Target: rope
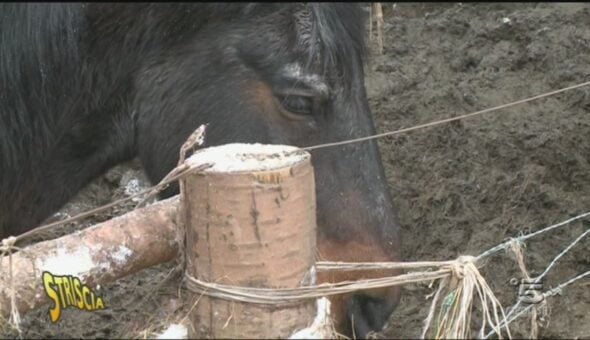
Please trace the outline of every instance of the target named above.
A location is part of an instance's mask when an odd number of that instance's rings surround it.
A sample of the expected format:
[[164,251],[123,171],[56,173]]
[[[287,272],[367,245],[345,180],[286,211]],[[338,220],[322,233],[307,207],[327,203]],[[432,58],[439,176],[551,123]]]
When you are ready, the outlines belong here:
[[[590,276],[590,270],[580,274],[559,285],[558,286],[543,293],[543,297],[545,298],[561,294],[562,290],[569,285],[587,276]],[[533,305],[529,305],[521,310],[510,319],[506,319],[502,321],[502,325],[508,324],[512,322],[518,318],[523,315],[532,308],[535,306]],[[493,334],[490,332],[483,338],[486,339],[488,338]]]
[[385,137],[412,131],[424,128],[443,124],[479,115],[522,104],[555,95],[568,91],[590,85],[590,81],[586,82],[538,95],[509,103],[496,106],[478,111],[444,119],[397,130],[386,132],[364,137],[329,143],[300,148],[307,151],[323,148],[339,146],[366,141],[372,140]]
[[243,302],[256,304],[277,305],[283,305],[298,302],[304,300],[353,292],[360,290],[380,288],[432,280],[447,277],[451,272],[451,268],[442,268],[431,272],[419,272],[404,274],[392,277],[387,277],[368,279],[353,281],[344,281],[336,283],[326,283],[295,288],[259,288],[245,287],[215,283],[200,280],[185,272],[185,280],[188,288],[191,292],[229,301]]
[[67,223],[73,222],[106,210],[117,205],[131,200],[146,194],[151,194],[157,190],[165,187],[171,183],[188,175],[189,174],[201,171],[212,166],[211,164],[203,164],[199,166],[191,168],[185,165],[174,168],[170,173],[177,173],[175,175],[163,180],[158,184],[133,195],[127,197],[88,211],[79,214],[69,218],[51,223],[35,228],[15,237],[15,242],[19,243],[31,237],[60,225]]

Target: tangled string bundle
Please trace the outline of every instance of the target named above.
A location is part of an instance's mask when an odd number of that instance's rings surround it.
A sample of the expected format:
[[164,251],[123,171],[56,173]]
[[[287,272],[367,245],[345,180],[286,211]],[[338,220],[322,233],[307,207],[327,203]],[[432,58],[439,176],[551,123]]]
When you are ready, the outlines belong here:
[[[477,256],[461,256],[453,261],[427,262],[382,262],[360,263],[336,262],[317,262],[313,270],[321,271],[342,270],[426,269],[395,276],[313,285],[289,289],[260,288],[242,287],[202,281],[186,273],[185,280],[188,289],[193,292],[215,298],[238,302],[275,305],[292,303],[360,290],[431,281],[440,279],[437,290],[434,294],[424,325],[421,337],[441,339],[450,338],[471,338],[472,320],[474,301],[478,299],[482,318],[477,337],[485,339],[496,333],[499,338],[512,337],[508,325],[531,309],[536,308],[531,315],[531,336],[538,334],[538,327],[536,323],[537,309],[545,309],[546,301],[537,306],[532,304],[518,311],[518,307],[523,303],[520,299],[507,313],[479,271],[484,259],[504,251],[511,251],[525,279],[530,278],[524,265],[522,246],[524,241],[531,238],[567,225],[577,220],[590,216],[588,212],[530,234],[511,239],[488,250]],[[535,279],[540,281],[557,262],[562,257],[590,233],[590,227],[560,253],[554,259],[540,276]],[[586,271],[552,289],[542,293],[543,298],[553,296],[569,285],[589,275],[590,271]],[[435,327],[431,326],[437,313]]]
[[188,289],[195,293],[236,302],[274,305],[296,303],[308,299],[316,299],[321,297],[353,292],[359,290],[376,288],[442,279],[432,303],[425,327],[423,337],[430,326],[434,312],[441,292],[446,287],[452,289],[445,300],[452,299],[451,303],[444,303],[441,311],[443,316],[436,333],[436,338],[464,338],[469,336],[471,308],[475,292],[477,292],[485,312],[484,321],[480,333],[483,337],[484,326],[489,326],[500,335],[499,328],[500,321],[499,312],[505,317],[503,309],[477,268],[476,263],[477,259],[472,256],[462,256],[453,261],[429,262],[391,262],[371,263],[317,262],[315,270],[320,271],[343,270],[367,270],[388,269],[427,268],[435,270],[408,273],[397,276],[331,283],[327,283],[288,289],[282,288],[260,288],[242,287],[202,281],[185,272],[185,278]]

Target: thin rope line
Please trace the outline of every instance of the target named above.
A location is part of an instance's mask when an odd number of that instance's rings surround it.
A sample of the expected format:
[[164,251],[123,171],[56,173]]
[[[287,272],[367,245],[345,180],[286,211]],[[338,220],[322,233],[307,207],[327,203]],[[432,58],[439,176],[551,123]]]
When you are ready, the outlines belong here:
[[336,142],[322,144],[300,148],[307,151],[323,148],[337,146],[366,141],[411,131],[419,129],[438,125],[490,112],[514,106],[554,95],[585,86],[590,85],[590,81],[582,83],[542,94],[524,99],[505,104],[458,116],[435,121],[398,130],[381,133],[369,136]]
[[[586,217],[590,215],[590,211],[585,213],[581,214],[564,221],[558,223],[544,228],[535,232],[529,234],[514,238],[518,241],[523,241],[544,233],[554,229],[568,224],[572,222]],[[477,256],[477,260],[480,260],[496,253],[507,248],[512,240],[510,240],[493,247]]]
[[74,216],[37,227],[15,237],[15,243],[21,242],[35,235],[37,235],[54,227],[67,223],[73,222],[93,215],[106,210],[120,204],[130,201],[134,198],[149,194],[154,190],[158,190],[179,179],[189,174],[203,170],[211,166],[211,164],[204,164],[193,168],[188,167],[176,168],[171,171],[172,174],[175,170],[177,173],[169,178],[165,179],[159,183],[133,195],[123,198],[99,207],[86,211]]
[[573,242],[554,258],[546,268],[543,273],[536,277],[534,281],[535,283],[539,283],[548,273],[564,255],[568,253],[577,243],[589,234],[590,234],[590,228],[587,229],[589,230],[587,230],[577,237]]
[[[534,282],[537,283],[546,276],[550,269],[554,267],[559,259],[567,253],[582,239],[590,233],[590,228],[584,232],[576,238],[573,242],[554,258],[546,268],[543,273],[534,279]],[[522,304],[522,300],[518,299],[516,303],[509,309],[504,321],[508,319],[512,321],[514,318],[510,319]],[[571,219],[550,227],[542,229],[540,232],[544,232],[553,228],[551,227],[562,225],[566,222],[573,220]],[[533,236],[539,234],[537,231],[536,233],[527,236]],[[589,273],[586,273],[581,275],[583,277]],[[520,313],[516,315],[521,315]],[[491,333],[487,335],[488,337]]]
[[[545,297],[553,296],[561,292],[563,288],[585,277],[590,275],[590,270],[580,274],[550,290],[546,291],[543,295]],[[535,306],[535,304],[530,304],[521,310],[516,314],[512,318],[503,320],[501,326],[507,325],[522,315]],[[491,330],[483,339],[489,338],[493,333]]]

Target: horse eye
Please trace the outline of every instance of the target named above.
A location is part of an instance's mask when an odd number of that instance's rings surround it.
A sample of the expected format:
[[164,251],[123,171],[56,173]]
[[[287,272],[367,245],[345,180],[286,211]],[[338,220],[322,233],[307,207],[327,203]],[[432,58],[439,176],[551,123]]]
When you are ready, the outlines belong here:
[[283,108],[291,113],[298,115],[312,115],[313,111],[313,100],[311,97],[298,95],[287,95],[285,96],[278,96],[278,99]]

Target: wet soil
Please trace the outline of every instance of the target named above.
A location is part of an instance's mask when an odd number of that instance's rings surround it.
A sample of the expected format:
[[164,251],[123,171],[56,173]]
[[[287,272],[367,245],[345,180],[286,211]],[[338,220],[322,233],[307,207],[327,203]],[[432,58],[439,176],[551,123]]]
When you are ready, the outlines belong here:
[[[590,86],[559,95],[455,122],[382,139],[380,145],[388,178],[399,212],[403,233],[403,254],[406,260],[450,260],[462,255],[477,255],[508,238],[533,231],[590,210]],[[385,4],[385,54],[372,59],[368,87],[379,132],[395,130],[504,104],[590,80],[590,28],[586,20],[590,12],[589,4],[476,3],[470,4]],[[539,336],[545,338],[590,338],[590,287],[586,278],[564,289],[562,295],[548,299],[549,312],[540,322]],[[525,244],[525,265],[532,276],[541,273],[553,258],[589,227],[588,223],[576,222],[570,227],[534,238]],[[434,290],[424,285],[405,286],[402,303],[395,313],[388,335],[399,337],[418,337],[431,301],[424,298]],[[515,302],[517,290],[509,281],[521,275],[512,257],[505,254],[491,259],[481,271],[504,306],[509,307]],[[547,289],[590,269],[590,240],[586,237],[550,271],[544,284]],[[513,324],[513,336],[526,338],[531,327],[527,321]]]

